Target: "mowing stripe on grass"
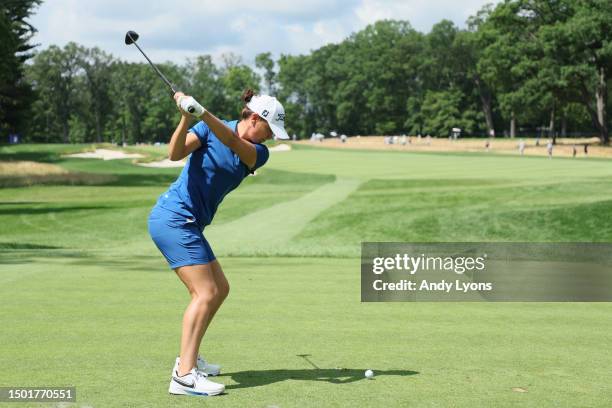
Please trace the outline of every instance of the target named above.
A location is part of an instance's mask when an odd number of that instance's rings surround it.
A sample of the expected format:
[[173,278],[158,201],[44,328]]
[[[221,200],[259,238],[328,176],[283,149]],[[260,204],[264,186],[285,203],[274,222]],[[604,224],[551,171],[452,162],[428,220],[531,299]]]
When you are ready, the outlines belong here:
[[335,182],[326,184],[307,194],[295,200],[281,203],[252,213],[228,223],[220,225],[212,225],[204,231],[216,254],[237,254],[246,253],[250,254],[273,249],[278,246],[285,245],[313,219],[324,210],[347,198],[360,184],[359,180],[347,178],[337,178]]
[[563,181],[599,177],[612,177],[612,167],[606,160],[574,160],[567,158],[526,157],[499,155],[473,155],[442,153],[422,153],[371,151],[353,151],[337,149],[313,148],[293,151],[289,154],[275,156],[274,161],[268,164],[269,168],[302,173],[333,174],[339,177],[345,177],[367,179],[373,178],[390,179],[438,179],[442,178],[465,179],[529,180],[540,179]]

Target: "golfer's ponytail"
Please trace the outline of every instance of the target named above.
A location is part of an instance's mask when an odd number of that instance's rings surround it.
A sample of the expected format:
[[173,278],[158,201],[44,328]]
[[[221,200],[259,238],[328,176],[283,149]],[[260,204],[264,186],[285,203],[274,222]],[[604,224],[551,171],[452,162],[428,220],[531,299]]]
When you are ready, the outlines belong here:
[[250,117],[253,113],[245,104],[249,103],[254,95],[254,91],[253,90],[249,88],[244,91],[241,97],[241,98],[245,105],[242,110],[241,115],[241,119],[246,119]]
[[253,90],[249,88],[244,91],[241,97],[241,98],[245,104],[251,101],[251,100],[254,95],[254,91]]

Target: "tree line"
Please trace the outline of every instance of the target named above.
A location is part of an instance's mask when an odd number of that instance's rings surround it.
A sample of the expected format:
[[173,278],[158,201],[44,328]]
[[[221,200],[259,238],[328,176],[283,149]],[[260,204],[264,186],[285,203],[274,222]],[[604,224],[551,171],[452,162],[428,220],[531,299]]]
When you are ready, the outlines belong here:
[[[246,64],[237,55],[227,54],[219,64],[206,54],[180,65],[170,63],[160,64],[160,69],[182,89],[196,97],[203,105],[222,118],[236,118],[241,108],[240,93],[248,87],[275,95],[285,104],[288,132],[302,138],[314,132],[327,133],[334,130],[350,135],[430,134],[445,137],[453,127],[461,128],[466,135],[484,136],[515,135],[522,129],[528,129],[534,135],[545,130],[547,135],[565,135],[580,131],[597,135],[603,144],[609,143],[610,113],[607,92],[612,66],[612,8],[607,0],[506,0],[496,5],[487,5],[468,20],[466,28],[460,29],[450,21],[444,20],[433,26],[429,33],[418,32],[407,21],[391,20],[379,21],[335,44],[328,44],[305,55],[282,55],[275,61],[269,52],[257,55],[254,68]],[[145,142],[166,141],[177,123],[177,112],[168,92],[147,64],[121,61],[97,48],[87,48],[71,42],[62,48],[52,46],[34,54],[29,63],[24,63],[31,55],[26,53],[33,27],[12,23],[12,38],[20,39],[23,50],[18,52],[2,41],[2,55],[18,55],[17,59],[2,59],[0,63],[0,132],[19,131],[30,141],[59,142]],[[29,9],[13,9],[13,21],[22,21]],[[0,22],[3,39],[7,31],[3,22],[9,14],[4,4]]]
[[[32,104],[32,120],[29,126],[32,140],[48,142],[112,142],[119,143],[166,142],[178,122],[178,112],[169,90],[161,82],[149,65],[142,63],[129,63],[118,60],[98,48],[85,48],[73,42],[62,48],[52,46],[36,55],[31,66],[26,70],[38,97]],[[175,83],[176,88],[196,96],[203,105],[222,118],[234,118],[242,108],[240,96],[245,88],[250,87],[258,90],[259,76],[249,67],[241,63],[239,57],[228,55],[222,68],[216,66],[210,56],[200,56],[182,66],[170,63],[158,64],[159,69]]]

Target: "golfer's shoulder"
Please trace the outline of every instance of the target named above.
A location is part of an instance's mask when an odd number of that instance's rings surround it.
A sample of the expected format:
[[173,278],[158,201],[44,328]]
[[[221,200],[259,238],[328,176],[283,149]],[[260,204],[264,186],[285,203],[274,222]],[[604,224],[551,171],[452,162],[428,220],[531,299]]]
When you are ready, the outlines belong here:
[[266,163],[269,158],[270,153],[268,148],[265,144],[259,143],[254,143],[254,144],[256,151],[256,166],[257,168],[262,166]]
[[196,135],[201,136],[207,135],[210,131],[210,130],[208,126],[204,121],[200,120],[192,126],[189,130],[189,132],[195,133]]

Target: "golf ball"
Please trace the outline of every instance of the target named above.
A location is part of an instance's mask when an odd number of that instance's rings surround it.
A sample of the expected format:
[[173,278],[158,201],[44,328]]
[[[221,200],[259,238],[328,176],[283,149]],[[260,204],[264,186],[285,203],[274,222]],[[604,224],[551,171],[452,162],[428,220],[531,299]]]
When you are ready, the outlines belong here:
[[369,379],[374,377],[374,372],[370,369],[369,369],[365,371],[365,377]]

